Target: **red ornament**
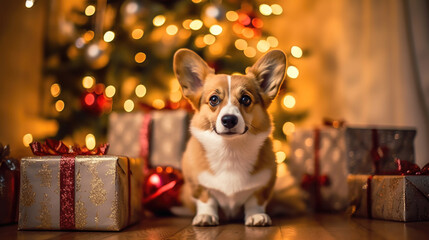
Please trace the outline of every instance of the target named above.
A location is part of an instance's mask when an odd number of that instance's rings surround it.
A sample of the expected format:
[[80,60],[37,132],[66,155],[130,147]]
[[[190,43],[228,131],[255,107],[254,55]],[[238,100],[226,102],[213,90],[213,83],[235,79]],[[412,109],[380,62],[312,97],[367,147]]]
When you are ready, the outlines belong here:
[[181,204],[179,197],[181,187],[183,184],[183,178],[182,173],[178,170],[171,167],[157,167],[154,169],[150,169],[146,175],[143,186],[143,202],[145,209],[151,211],[156,214],[170,214],[170,208],[174,206],[180,206]]

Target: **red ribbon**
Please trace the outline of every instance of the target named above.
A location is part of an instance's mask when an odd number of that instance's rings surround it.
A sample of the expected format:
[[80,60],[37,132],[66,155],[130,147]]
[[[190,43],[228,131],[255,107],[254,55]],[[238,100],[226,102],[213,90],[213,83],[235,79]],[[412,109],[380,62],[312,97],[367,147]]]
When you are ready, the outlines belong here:
[[[70,148],[65,145],[62,141],[47,139],[44,145],[39,142],[32,142],[30,145],[33,154],[38,156],[57,155],[61,155],[60,164],[60,229],[65,230],[75,230],[75,157],[78,155],[105,155],[108,150],[108,144],[104,144],[94,150],[90,150],[85,147],[81,148],[76,145]],[[128,182],[130,188],[130,171],[129,160],[128,163],[128,169],[129,177]],[[129,214],[130,212],[130,196],[129,194]]]
[[303,177],[301,184],[302,188],[309,190],[312,186],[315,192],[315,199],[316,209],[321,209],[321,187],[324,186],[328,186],[330,183],[329,177],[326,175],[320,175],[320,159],[319,155],[320,147],[320,129],[316,128],[314,130],[315,141],[314,139],[314,173],[313,175],[309,174],[305,174]]

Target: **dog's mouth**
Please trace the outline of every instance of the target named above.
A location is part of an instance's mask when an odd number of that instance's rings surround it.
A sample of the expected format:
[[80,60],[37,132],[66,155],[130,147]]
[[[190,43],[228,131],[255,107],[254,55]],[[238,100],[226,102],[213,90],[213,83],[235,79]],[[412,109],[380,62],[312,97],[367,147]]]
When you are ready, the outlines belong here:
[[214,129],[213,127],[214,132],[219,135],[222,136],[230,136],[239,135],[243,135],[248,131],[248,127],[246,125],[245,128],[243,132],[242,133],[234,131],[235,130],[228,130],[224,132],[218,132],[215,126]]

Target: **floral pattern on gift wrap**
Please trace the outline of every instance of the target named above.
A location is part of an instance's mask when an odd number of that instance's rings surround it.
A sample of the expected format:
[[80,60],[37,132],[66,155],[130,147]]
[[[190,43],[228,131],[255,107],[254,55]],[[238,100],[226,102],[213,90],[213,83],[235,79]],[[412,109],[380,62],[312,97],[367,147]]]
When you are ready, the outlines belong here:
[[46,187],[51,187],[52,173],[52,168],[51,170],[48,163],[44,163],[43,162],[42,167],[38,172],[37,177],[38,175],[41,179],[41,186]]
[[37,227],[43,229],[47,229],[51,228],[52,224],[50,210],[52,207],[51,203],[49,202],[51,201],[48,195],[48,194],[45,193],[42,201],[41,204],[39,212],[39,216],[35,219],[38,219],[39,220],[41,224]]
[[87,210],[85,207],[85,206],[84,202],[79,199],[79,200],[76,201],[75,208],[76,211],[75,216],[75,223],[76,229],[83,229],[86,227],[87,223]]
[[106,201],[106,196],[107,192],[104,188],[104,184],[100,177],[98,175],[97,166],[100,162],[96,160],[94,161],[90,161],[87,165],[92,175],[91,186],[90,196],[89,197],[92,203],[98,207]]

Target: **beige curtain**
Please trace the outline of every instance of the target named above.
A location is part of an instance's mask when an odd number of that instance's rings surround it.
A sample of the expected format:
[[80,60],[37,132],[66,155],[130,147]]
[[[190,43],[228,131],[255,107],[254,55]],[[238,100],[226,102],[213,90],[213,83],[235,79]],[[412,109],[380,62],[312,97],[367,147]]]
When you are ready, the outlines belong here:
[[306,121],[298,126],[313,126],[321,121],[323,117],[328,117],[346,120],[348,124],[357,125],[407,126],[416,128],[418,132],[416,140],[416,161],[421,165],[429,161],[429,128],[428,124],[429,88],[428,60],[429,54],[429,39],[428,2],[423,0],[402,1],[398,0],[381,0],[377,1],[345,0],[315,1],[284,1],[285,15],[271,23],[276,35],[280,36],[281,47],[286,50],[295,44],[308,50],[308,56],[301,59],[290,59],[291,64],[296,65],[300,71],[300,77],[289,81],[289,85],[297,100],[296,110],[308,110],[310,114]]

